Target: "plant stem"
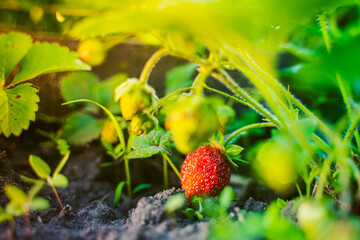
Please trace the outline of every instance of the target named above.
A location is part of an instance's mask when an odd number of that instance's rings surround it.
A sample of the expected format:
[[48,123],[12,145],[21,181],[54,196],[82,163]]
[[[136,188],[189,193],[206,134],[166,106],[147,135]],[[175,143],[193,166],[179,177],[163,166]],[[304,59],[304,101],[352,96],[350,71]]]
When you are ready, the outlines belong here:
[[163,158],[167,159],[166,160],[172,168],[177,176],[179,177],[180,180],[181,178],[180,174],[178,170],[171,160],[167,155],[162,153]]
[[274,127],[278,126],[276,124],[267,122],[268,123],[259,123],[248,125],[239,129],[235,131],[226,139],[225,140],[223,144],[225,146],[235,137],[241,133],[248,130],[256,128],[270,127]]
[[133,141],[135,137],[136,136],[132,133],[130,133],[129,136],[127,144],[127,149],[124,151],[126,151],[123,157],[124,161],[124,164],[126,176],[127,181],[126,181],[128,196],[130,197],[132,196],[131,179],[129,165],[129,160],[127,157],[127,153],[131,151]]
[[343,141],[345,144],[349,144],[352,136],[353,134],[360,122],[360,113],[358,113],[356,117],[351,124],[347,132],[346,133],[346,134]]
[[[343,80],[339,73],[337,71],[335,72],[336,76],[337,82],[346,108],[348,117],[350,120],[353,119],[353,114],[351,106],[349,101],[348,92],[346,88]],[[331,46],[330,35],[327,26],[326,18],[326,14],[324,13],[319,15],[318,16],[318,17],[323,37],[328,53],[332,52],[331,51]],[[355,131],[354,134],[357,146],[360,151],[360,136],[358,131]]]
[[63,157],[53,173],[53,178],[59,173],[60,173],[64,166],[68,160],[70,153],[70,151],[66,153]]
[[54,193],[61,208],[61,212],[65,211],[64,210],[64,208],[60,199],[56,190],[55,186],[50,182],[49,184],[52,189]]
[[[207,79],[213,70],[213,68],[205,68],[207,69],[202,69],[194,81],[192,86],[195,90],[195,92],[192,92],[194,94],[195,93],[196,96],[202,96],[202,94],[204,87],[206,79]],[[192,91],[194,91],[193,89]]]
[[163,166],[164,182],[164,189],[168,189],[168,174],[167,159],[166,161],[165,157],[163,157]]
[[231,99],[244,105],[250,108],[253,108],[251,107],[253,106],[248,103],[239,99],[239,98],[234,97],[226,93],[213,88],[209,87],[205,85],[204,88],[207,90],[218,94]]
[[164,56],[168,54],[168,51],[165,49],[161,49],[157,51],[148,59],[142,71],[139,79],[141,83],[146,84],[148,80],[150,74],[152,70],[155,66],[158,61]]
[[252,108],[272,122],[278,126],[280,126],[280,123],[278,119],[273,115],[264,107],[254,99],[236,83],[226,71],[222,69],[220,69],[220,74],[215,74],[215,73],[212,75],[225,85],[232,91],[241,98],[248,102]]
[[160,99],[156,106],[152,108],[151,112],[155,111],[158,108],[163,104],[163,102],[167,101],[168,99],[182,92],[186,92],[187,91],[195,89],[192,87],[186,87],[184,88],[183,88],[176,90],[173,92],[172,92]]
[[131,180],[129,166],[129,161],[126,154],[125,154],[123,158],[124,158],[124,164],[126,177],[127,181],[126,181],[128,196],[131,197],[132,195],[131,184]]

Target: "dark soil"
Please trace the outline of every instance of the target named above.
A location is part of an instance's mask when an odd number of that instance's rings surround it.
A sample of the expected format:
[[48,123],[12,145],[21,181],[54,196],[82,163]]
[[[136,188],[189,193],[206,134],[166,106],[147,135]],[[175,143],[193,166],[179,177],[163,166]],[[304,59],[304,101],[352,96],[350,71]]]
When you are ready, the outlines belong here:
[[[66,208],[65,216],[61,214],[59,204],[50,188],[44,188],[40,194],[51,202],[51,208],[44,212],[31,212],[30,216],[31,224],[31,234],[30,239],[52,239],[56,240],[75,239],[104,239],[108,240],[117,239],[124,239],[128,240],[135,239],[205,239],[211,222],[207,220],[197,221],[189,221],[179,210],[175,215],[169,216],[164,209],[164,205],[170,196],[183,191],[177,188],[173,188],[153,194],[156,188],[143,192],[141,196],[135,196],[131,199],[122,194],[122,198],[116,209],[112,208],[115,185],[111,180],[104,178],[104,169],[98,167],[103,158],[104,154],[95,148],[87,148],[80,151],[73,151],[72,156],[64,169],[63,174],[67,176],[70,182],[68,187],[63,189],[58,188],[59,195]],[[26,191],[30,187],[21,182],[19,173],[32,176],[29,172],[30,167],[24,168],[26,160],[20,157],[10,160],[3,151],[0,155],[0,204],[5,207],[7,200],[3,192],[3,185],[8,184],[15,184]],[[230,213],[233,218],[238,218],[241,209],[248,211],[264,211],[267,206],[268,198],[273,199],[274,195],[266,193],[261,195],[258,190],[259,186],[250,184],[247,188],[243,188],[239,201],[233,202],[230,209]],[[15,234],[13,234],[9,224],[5,223],[0,224],[0,239],[27,239],[24,216],[15,219]],[[49,151],[44,149],[37,154],[42,155]],[[254,198],[249,197],[252,191]],[[158,178],[163,178],[159,172]],[[24,157],[28,153],[23,153]],[[136,172],[141,176],[141,172]]]

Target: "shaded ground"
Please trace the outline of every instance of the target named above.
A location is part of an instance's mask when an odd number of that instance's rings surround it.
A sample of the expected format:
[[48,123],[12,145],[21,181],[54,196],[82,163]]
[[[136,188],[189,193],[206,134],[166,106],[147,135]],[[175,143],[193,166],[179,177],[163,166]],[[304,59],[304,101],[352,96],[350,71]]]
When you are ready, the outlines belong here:
[[[74,154],[66,166],[63,172],[70,180],[69,186],[64,189],[59,189],[59,195],[66,208],[66,216],[60,216],[60,208],[50,188],[45,188],[40,195],[48,199],[51,203],[51,209],[41,213],[31,212],[31,239],[90,239],[104,239],[108,240],[117,239],[205,239],[210,225],[209,221],[190,221],[179,211],[174,218],[168,215],[164,209],[164,205],[170,196],[183,191],[177,188],[173,188],[153,194],[156,188],[130,199],[123,194],[121,200],[116,209],[112,209],[112,202],[115,185],[105,179],[99,165],[104,155],[96,149],[89,148]],[[29,187],[20,181],[19,173],[30,174],[20,168],[22,161],[10,161],[4,151],[0,156],[0,203],[3,207],[7,201],[2,191],[4,184],[14,184],[26,190]],[[231,214],[235,219],[242,208],[247,211],[263,211],[267,207],[267,203],[248,198],[248,194],[243,194],[239,201],[232,203]],[[13,234],[8,223],[0,224],[0,239],[21,239],[26,239],[25,222],[23,217],[18,217],[15,222],[16,230],[16,238]],[[249,188],[259,193],[256,186]],[[255,199],[264,198],[259,194]],[[267,198],[272,197],[265,194]]]

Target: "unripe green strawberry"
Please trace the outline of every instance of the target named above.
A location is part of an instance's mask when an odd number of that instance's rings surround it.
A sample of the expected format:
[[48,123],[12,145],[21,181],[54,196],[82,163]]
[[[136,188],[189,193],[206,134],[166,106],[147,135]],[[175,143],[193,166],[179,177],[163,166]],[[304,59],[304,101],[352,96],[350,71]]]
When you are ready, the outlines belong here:
[[154,89],[149,86],[145,84],[141,84],[138,79],[132,78],[123,83],[116,88],[116,92],[115,101],[120,100],[120,104],[121,112],[123,116],[126,120],[131,120],[135,115],[156,105],[157,101],[157,97],[156,97]]
[[296,156],[290,151],[283,146],[278,144],[275,140],[263,142],[258,151],[254,162],[253,163],[253,167],[259,177],[267,186],[280,193],[286,194],[288,192],[294,187],[294,182],[296,182],[297,177],[296,160]]
[[144,133],[146,134],[148,133],[155,128],[156,124],[156,119],[152,116],[151,116],[147,113],[143,112],[145,113],[141,113],[132,118],[130,125],[130,130],[136,135],[140,135]]
[[201,97],[195,96],[185,96],[184,98],[179,100],[176,105],[167,117],[166,120],[165,125],[168,130],[172,132],[175,145],[178,151],[184,154],[188,153],[208,140],[218,129],[219,125],[216,111],[214,109],[211,104]]
[[202,146],[187,155],[185,160],[181,168],[181,182],[182,188],[185,192],[186,197],[190,200],[195,196],[201,197],[218,196],[220,193],[228,183],[230,179],[231,172],[227,162],[226,157],[222,151],[214,146]]
[[102,64],[106,56],[106,50],[103,43],[100,40],[96,39],[87,39],[79,43],[78,47],[77,52],[80,58],[81,59],[92,66],[96,66]]

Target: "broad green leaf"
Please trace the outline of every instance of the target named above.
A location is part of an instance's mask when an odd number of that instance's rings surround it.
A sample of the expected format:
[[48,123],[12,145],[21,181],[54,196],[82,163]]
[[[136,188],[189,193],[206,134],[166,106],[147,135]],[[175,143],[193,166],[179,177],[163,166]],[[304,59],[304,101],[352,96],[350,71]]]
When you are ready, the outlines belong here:
[[99,137],[101,133],[104,123],[104,121],[87,114],[75,113],[68,118],[62,131],[63,136],[70,144],[79,145],[87,143]]
[[67,101],[70,101],[80,99],[88,99],[95,100],[94,97],[93,91],[94,85],[99,84],[100,80],[96,75],[91,72],[76,72],[70,74],[62,79],[60,87],[63,98]]
[[27,197],[25,193],[20,189],[17,187],[13,185],[5,185],[4,188],[5,193],[8,198],[15,203],[22,205],[27,202]]
[[56,175],[56,176],[52,178],[52,184],[53,182],[54,186],[59,187],[67,187],[69,182],[67,178],[65,178],[67,177],[59,173],[57,174]]
[[31,84],[22,84],[12,88],[4,90],[0,87],[0,134],[4,134],[7,138],[12,134],[19,136],[23,130],[28,128],[31,121],[35,120],[35,113],[38,109],[37,101],[39,103],[39,98],[37,94],[38,90],[35,88],[33,88]]
[[46,42],[41,43],[37,42],[30,48],[28,52],[25,56],[22,62],[18,73],[13,82],[15,84],[28,80],[40,75],[49,73],[58,72],[68,71],[83,70],[90,70],[91,68],[80,60],[75,52],[71,52],[68,48],[61,46],[57,44],[50,44]]
[[128,156],[129,159],[143,158],[147,158],[159,153],[162,153],[167,155],[171,153],[170,146],[171,142],[171,138],[170,133],[163,133],[159,130],[154,130],[149,133],[149,134],[145,136],[145,135],[138,136],[134,139],[132,147],[134,150],[129,153]]
[[133,189],[132,193],[133,191],[133,194],[135,194],[140,191],[146,189],[150,188],[151,186],[151,184],[141,184],[137,186]]
[[126,182],[127,181],[121,181],[117,186],[116,190],[115,191],[114,202],[113,204],[113,208],[114,210],[119,202],[121,195],[122,190]]
[[166,94],[170,93],[178,89],[191,86],[194,79],[194,78],[191,77],[194,75],[195,69],[199,66],[196,64],[192,63],[188,63],[181,66],[176,67],[172,69],[168,72],[166,73],[165,86],[166,86],[165,91]]
[[114,100],[116,87],[127,80],[127,75],[125,74],[117,74],[113,76],[96,84],[93,89],[94,93],[94,100],[106,107],[114,114],[120,113],[120,106],[117,101],[116,103]]
[[50,208],[50,204],[46,199],[39,197],[35,197],[32,201],[30,207],[32,210],[41,211],[45,210],[49,208]]
[[30,155],[29,157],[29,161],[30,165],[34,171],[37,175],[39,177],[43,179],[45,179],[50,176],[51,170],[49,166],[45,161],[38,157],[34,155]]
[[0,34],[0,83],[4,81],[5,79],[13,69],[20,61],[24,57],[26,53],[32,45],[32,40],[30,36],[23,33],[16,32],[12,32],[7,34]]

